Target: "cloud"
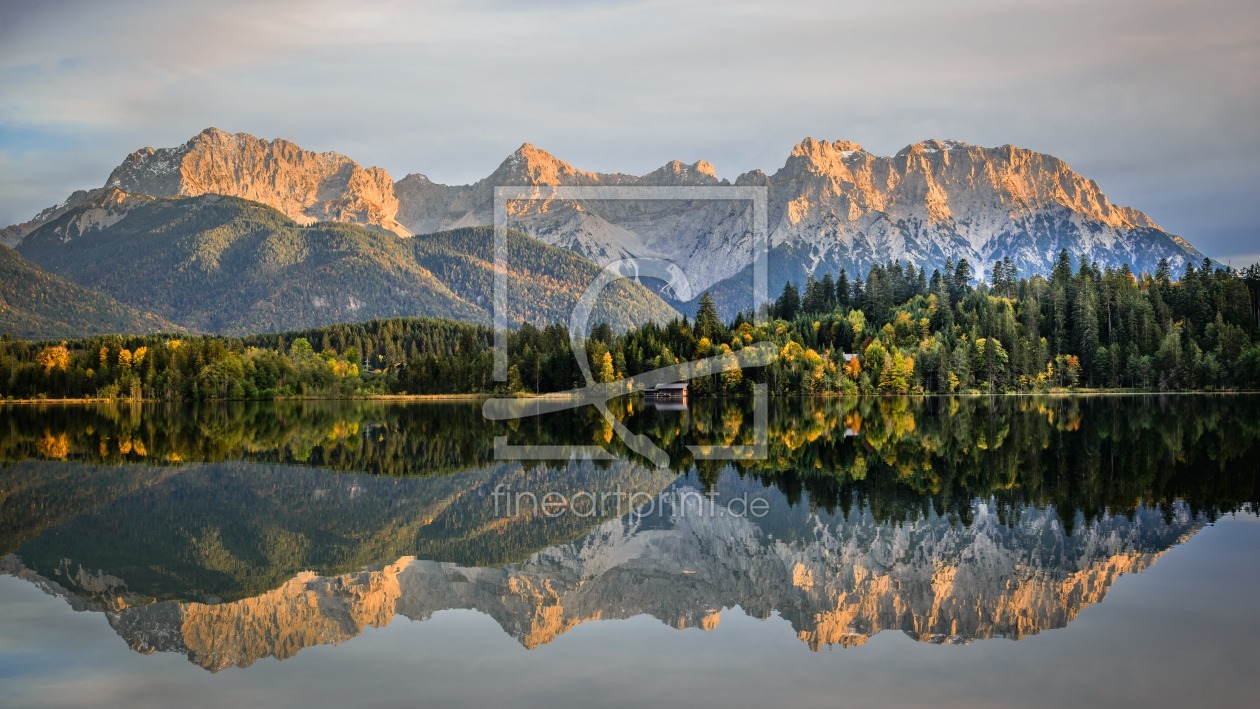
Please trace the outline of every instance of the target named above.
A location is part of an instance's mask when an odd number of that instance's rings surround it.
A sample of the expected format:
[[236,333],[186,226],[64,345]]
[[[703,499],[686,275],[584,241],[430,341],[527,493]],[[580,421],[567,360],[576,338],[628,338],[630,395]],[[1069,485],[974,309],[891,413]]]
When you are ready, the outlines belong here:
[[991,0],[867,2],[552,2],[302,3],[230,2],[196,6],[134,0],[122,3],[6,4],[0,28],[0,161],[0,223],[23,219],[77,187],[99,184],[126,153],[144,145],[177,145],[207,125],[293,140],[307,148],[339,151],[400,176],[417,170],[445,182],[480,179],[521,142],[534,142],[587,169],[646,172],[672,159],[708,159],[725,176],[780,166],[792,145],[804,136],[851,139],[885,155],[924,137],[953,137],[984,145],[1011,143],[1056,154],[1099,183],[1116,202],[1132,204],[1210,253],[1238,252],[1251,218],[1245,201],[1221,200],[1218,195],[1254,196],[1260,189],[1260,169],[1247,157],[1260,147],[1260,48],[1254,38],[1260,10],[1251,0],[1214,0],[1196,3],[1161,0],[996,2]]

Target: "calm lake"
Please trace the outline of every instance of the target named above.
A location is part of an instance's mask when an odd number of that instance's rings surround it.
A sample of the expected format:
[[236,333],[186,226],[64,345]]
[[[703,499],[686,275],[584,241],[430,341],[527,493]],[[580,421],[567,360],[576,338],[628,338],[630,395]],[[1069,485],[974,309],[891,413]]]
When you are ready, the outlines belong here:
[[[284,402],[189,406],[145,405],[0,407],[0,705],[9,706],[747,706],[1093,706],[1252,705],[1260,688],[1260,396],[773,400],[762,409],[743,401],[693,401],[689,405],[619,402],[615,426],[593,409],[490,423],[478,403]],[[660,454],[660,467],[641,454],[644,439]],[[519,460],[532,450],[552,460]]]

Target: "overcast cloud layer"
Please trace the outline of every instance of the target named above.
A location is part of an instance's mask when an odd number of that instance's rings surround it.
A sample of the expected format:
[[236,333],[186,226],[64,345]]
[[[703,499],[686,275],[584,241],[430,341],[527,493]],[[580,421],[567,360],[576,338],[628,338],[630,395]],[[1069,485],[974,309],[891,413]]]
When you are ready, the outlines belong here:
[[466,183],[485,176],[522,142],[531,142],[584,169],[644,174],[672,159],[712,161],[724,178],[758,167],[773,173],[801,138],[848,139],[882,155],[924,138],[954,138],[981,145],[1013,144],[1054,154],[1099,183],[1113,201],[1137,207],[1211,256],[1238,264],[1260,260],[1254,206],[1260,198],[1260,4],[1252,0],[910,0],[849,2],[499,1],[347,3],[223,2],[181,6],[168,2],[3,2],[0,8],[0,225],[24,220],[78,188],[95,187],[132,149],[178,145],[207,126],[291,140],[308,149],[335,150],[386,169],[396,178],[419,171],[442,183]]

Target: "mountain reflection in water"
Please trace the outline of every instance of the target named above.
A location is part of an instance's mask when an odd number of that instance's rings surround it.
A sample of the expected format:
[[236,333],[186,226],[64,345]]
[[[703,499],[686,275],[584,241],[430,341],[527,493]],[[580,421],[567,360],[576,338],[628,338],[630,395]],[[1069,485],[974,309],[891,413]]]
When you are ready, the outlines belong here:
[[[7,409],[0,430],[0,570],[39,585],[77,610],[101,612],[134,651],[178,651],[209,671],[248,665],[263,657],[286,658],[311,645],[339,643],[401,615],[418,621],[445,609],[474,609],[491,617],[525,647],[537,648],[585,621],[649,615],[673,627],[711,629],[734,607],[753,617],[783,616],[808,648],[858,645],[880,630],[899,630],[924,643],[959,643],[995,637],[1016,639],[1069,624],[1083,608],[1101,601],[1118,575],[1142,571],[1221,512],[1256,509],[1260,408],[1254,398],[1145,397],[1087,399],[778,401],[772,411],[769,459],[721,465],[688,461],[686,443],[746,441],[752,420],[742,403],[697,401],[685,412],[623,406],[619,415],[673,455],[674,470],[657,470],[634,458],[547,464],[492,461],[492,436],[506,434],[522,442],[615,444],[597,417],[578,416],[496,429],[480,419],[476,407],[456,405],[251,405],[184,410],[159,407]],[[570,495],[616,490],[652,498],[652,514],[505,515],[497,490]],[[678,501],[763,499],[765,515],[735,514],[719,503],[699,510]]]

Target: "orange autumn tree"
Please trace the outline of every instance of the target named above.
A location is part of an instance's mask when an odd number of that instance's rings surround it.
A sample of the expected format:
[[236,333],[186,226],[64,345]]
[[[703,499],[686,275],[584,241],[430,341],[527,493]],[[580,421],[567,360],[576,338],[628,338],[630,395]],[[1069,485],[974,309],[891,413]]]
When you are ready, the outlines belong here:
[[65,371],[69,367],[71,360],[71,356],[67,347],[63,344],[44,348],[37,356],[36,361],[43,368],[46,375],[55,370]]
[[848,378],[854,381],[858,380],[861,370],[861,365],[857,357],[853,357],[848,359],[843,367],[843,371]]

